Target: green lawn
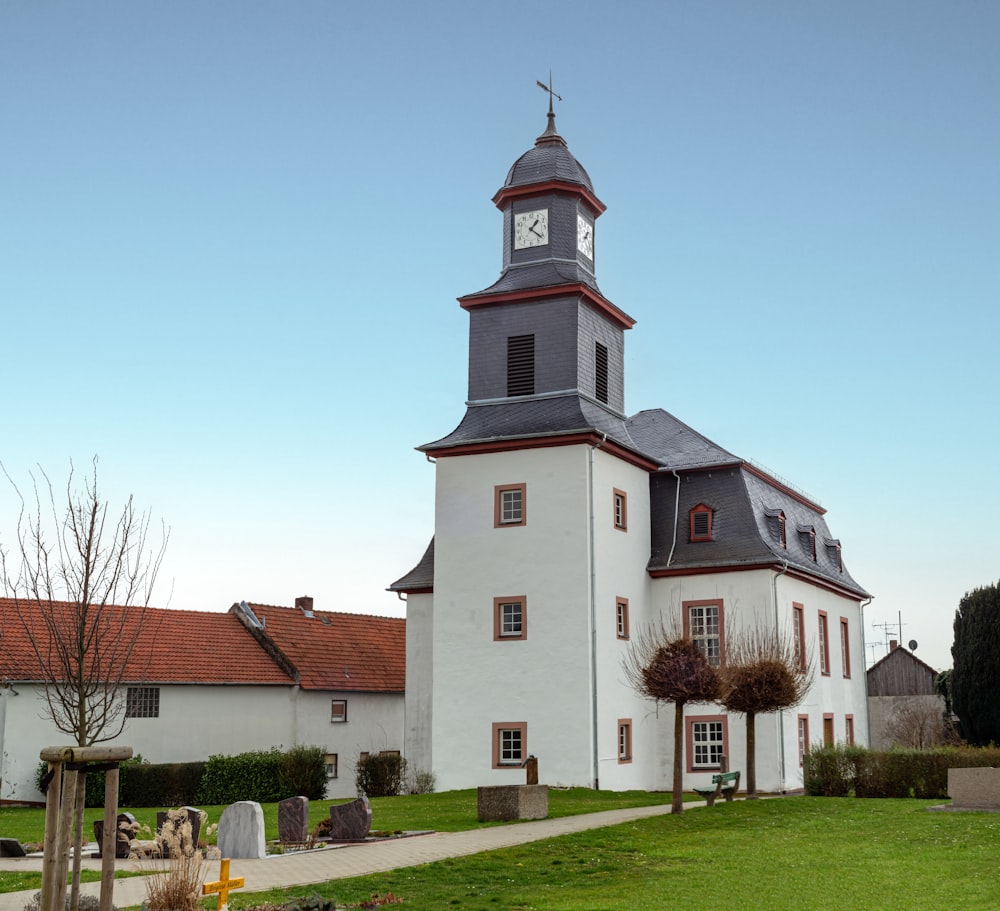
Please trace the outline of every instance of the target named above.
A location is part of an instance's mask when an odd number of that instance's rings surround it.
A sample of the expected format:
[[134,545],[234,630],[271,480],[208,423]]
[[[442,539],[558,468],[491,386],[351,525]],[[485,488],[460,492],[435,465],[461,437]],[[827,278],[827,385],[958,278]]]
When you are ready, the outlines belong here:
[[[773,800],[743,801],[601,829],[490,853],[270,894],[231,894],[232,911],[268,901],[280,903],[293,896],[320,893],[341,905],[357,905],[375,894],[393,893],[414,910],[487,911],[608,911],[669,908],[716,908],[731,911],[883,911],[923,911],[944,907],[952,911],[974,911],[1000,906],[1000,815],[983,813],[931,813],[927,801],[791,797]],[[375,828],[456,830],[475,827],[475,792],[466,791],[373,801]],[[665,802],[665,795],[584,791],[552,791],[550,805],[553,816],[623,806]],[[0,833],[7,835],[11,809],[0,810]]]
[[795,797],[728,804],[690,811],[679,817],[669,815],[480,855],[277,893],[231,894],[231,909],[318,892],[342,905],[358,904],[374,894],[394,893],[407,907],[424,911],[529,911],[629,911],[668,908],[715,908],[730,911],[884,911],[924,911],[941,908],[951,911],[978,911],[1000,905],[1000,815],[980,813],[930,813],[926,801],[872,800]]

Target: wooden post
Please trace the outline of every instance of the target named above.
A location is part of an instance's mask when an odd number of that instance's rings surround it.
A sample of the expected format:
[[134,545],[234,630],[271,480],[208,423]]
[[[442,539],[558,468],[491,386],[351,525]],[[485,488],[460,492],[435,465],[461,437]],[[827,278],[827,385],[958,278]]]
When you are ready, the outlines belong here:
[[101,850],[102,860],[100,900],[100,911],[111,911],[112,907],[114,877],[118,838],[117,821],[118,810],[119,768],[115,767],[106,771],[105,790],[104,825]]
[[44,839],[43,872],[40,907],[40,911],[52,911],[55,907],[52,898],[56,885],[57,845],[58,824],[62,779],[62,760],[49,761],[49,770],[52,775],[46,794],[46,805]]
[[[105,794],[105,825],[101,885],[101,911],[110,911],[112,902],[117,813],[118,763],[132,757],[132,747],[47,747],[40,752],[40,758],[48,763],[53,776],[47,790],[44,844],[42,893],[39,911],[64,911],[69,863],[69,849],[74,829],[78,791],[82,801],[87,763],[108,764]],[[79,888],[79,865],[74,862],[74,893]],[[106,849],[110,837],[111,850]],[[64,770],[65,765],[74,766]]]

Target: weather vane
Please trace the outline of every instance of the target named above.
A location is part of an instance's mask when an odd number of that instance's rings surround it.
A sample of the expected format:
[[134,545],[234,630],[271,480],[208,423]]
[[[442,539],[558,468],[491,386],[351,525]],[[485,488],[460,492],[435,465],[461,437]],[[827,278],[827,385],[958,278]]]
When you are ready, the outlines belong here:
[[549,114],[553,113],[553,97],[561,101],[562,101],[561,96],[554,92],[552,88],[552,74],[550,69],[549,81],[548,85],[539,80],[536,80],[536,84],[542,89],[548,93],[550,97],[549,106]]

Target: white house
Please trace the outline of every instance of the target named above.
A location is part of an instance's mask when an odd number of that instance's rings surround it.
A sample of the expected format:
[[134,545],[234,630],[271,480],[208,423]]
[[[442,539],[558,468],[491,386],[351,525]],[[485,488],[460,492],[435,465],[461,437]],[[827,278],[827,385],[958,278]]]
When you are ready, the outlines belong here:
[[[405,620],[312,610],[310,598],[299,598],[294,608],[239,604],[224,613],[113,607],[102,608],[128,631],[141,623],[140,635],[126,665],[125,728],[111,743],[128,745],[150,762],[185,762],[277,746],[316,745],[326,749],[329,780],[327,797],[354,797],[354,767],[360,753],[402,748]],[[0,600],[0,803],[43,800],[33,780],[42,747],[73,743],[46,717],[42,681],[44,675],[26,630],[43,631],[38,604]],[[62,604],[55,609],[70,612],[70,606]]]
[[[520,767],[528,755],[537,755],[543,782],[614,789],[669,789],[672,778],[673,710],[640,698],[626,683],[621,664],[636,631],[662,619],[680,624],[715,664],[725,662],[727,637],[744,627],[777,625],[818,656],[816,682],[800,708],[757,720],[757,787],[770,791],[801,787],[801,753],[818,740],[863,742],[867,731],[861,612],[867,593],[851,576],[819,505],[770,474],[723,449],[662,409],[626,415],[624,337],[635,321],[603,295],[595,276],[595,223],[604,210],[588,175],[557,132],[550,106],[547,129],[512,167],[493,201],[503,214],[501,276],[491,287],[458,299],[470,318],[467,412],[457,429],[420,449],[436,462],[434,537],[419,564],[389,587],[407,596],[406,755],[411,766],[435,771],[440,789],[524,781]],[[713,705],[686,707],[685,787],[705,785],[725,753],[734,768],[743,768],[744,722]]]

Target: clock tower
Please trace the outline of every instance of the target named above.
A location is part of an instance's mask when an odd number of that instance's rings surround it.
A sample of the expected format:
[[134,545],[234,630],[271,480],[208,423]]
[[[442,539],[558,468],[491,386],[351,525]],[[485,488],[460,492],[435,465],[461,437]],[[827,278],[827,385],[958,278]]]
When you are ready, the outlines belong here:
[[467,415],[451,435],[419,448],[431,455],[444,455],[446,450],[520,445],[541,435],[597,434],[632,450],[624,422],[624,333],[635,321],[603,296],[595,277],[595,223],[606,208],[594,192],[591,179],[557,131],[551,101],[546,128],[531,148],[516,160],[493,201],[503,214],[501,275],[491,286],[458,299],[470,315],[470,334]]

